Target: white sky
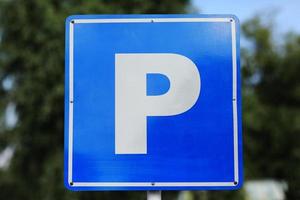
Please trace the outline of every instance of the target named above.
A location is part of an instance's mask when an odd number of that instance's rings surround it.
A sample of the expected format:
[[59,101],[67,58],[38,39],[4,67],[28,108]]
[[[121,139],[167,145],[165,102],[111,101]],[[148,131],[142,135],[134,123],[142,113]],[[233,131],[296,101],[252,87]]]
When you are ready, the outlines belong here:
[[270,13],[274,12],[277,13],[275,20],[276,26],[280,33],[284,33],[290,31],[300,33],[300,0],[249,0],[251,1],[243,0],[193,0],[193,5],[197,8],[204,14],[235,14],[240,20],[243,23],[245,20],[250,18],[257,13]]

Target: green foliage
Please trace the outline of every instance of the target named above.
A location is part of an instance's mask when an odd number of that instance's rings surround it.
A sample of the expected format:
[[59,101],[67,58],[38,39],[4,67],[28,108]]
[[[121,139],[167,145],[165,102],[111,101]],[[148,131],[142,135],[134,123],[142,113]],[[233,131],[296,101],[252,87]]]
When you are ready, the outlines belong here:
[[287,182],[289,189],[287,192],[288,199],[300,199],[300,97],[300,80],[298,75],[300,74],[300,36],[289,34],[283,42],[283,45],[277,46],[279,41],[274,41],[274,36],[272,33],[272,27],[262,22],[260,18],[256,17],[243,25],[243,30],[245,35],[254,45],[252,51],[245,51],[243,55],[244,69],[244,102],[243,106],[244,118],[244,142],[246,174],[247,179],[271,178]]
[[8,146],[14,147],[15,152],[10,167],[7,171],[0,171],[0,190],[1,199],[19,200],[50,199],[145,199],[145,192],[130,193],[122,192],[111,193],[107,192],[100,193],[90,192],[81,193],[67,192],[63,185],[63,147],[64,85],[64,22],[67,15],[90,13],[88,14],[121,13],[184,13],[189,0],[175,0],[171,3],[166,0],[143,1],[139,0],[57,0],[8,0],[0,3],[1,11],[1,18],[2,40],[0,44],[0,80],[2,84],[4,80],[13,79],[14,83],[11,89],[0,88],[0,113],[4,113],[8,103],[13,102],[16,106],[18,121],[17,126],[11,129],[4,126],[3,115],[0,119],[0,150]]

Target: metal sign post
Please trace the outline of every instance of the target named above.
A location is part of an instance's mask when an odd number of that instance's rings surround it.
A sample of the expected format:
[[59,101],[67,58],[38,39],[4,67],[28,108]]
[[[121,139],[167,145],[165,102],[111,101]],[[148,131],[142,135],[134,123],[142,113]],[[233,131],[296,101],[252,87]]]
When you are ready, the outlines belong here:
[[147,200],[161,200],[162,199],[161,196],[161,191],[148,191],[147,194]]

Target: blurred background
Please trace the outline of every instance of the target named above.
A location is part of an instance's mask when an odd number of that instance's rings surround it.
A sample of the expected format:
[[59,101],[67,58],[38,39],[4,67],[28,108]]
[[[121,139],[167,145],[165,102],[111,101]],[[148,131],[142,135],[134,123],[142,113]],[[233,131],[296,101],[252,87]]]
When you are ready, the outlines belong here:
[[236,191],[201,191],[163,192],[163,199],[194,200],[240,199],[251,200],[300,200],[300,194],[300,32],[300,0],[254,0],[250,1],[226,0],[205,1],[195,0],[92,0],[0,0],[0,200],[69,200],[146,199],[146,192],[71,192],[66,190],[63,185],[64,72],[64,21],[67,16],[74,14],[115,14],[126,13],[159,14],[177,13],[234,14],[241,19],[241,30],[243,93],[243,126],[245,183],[243,189]]

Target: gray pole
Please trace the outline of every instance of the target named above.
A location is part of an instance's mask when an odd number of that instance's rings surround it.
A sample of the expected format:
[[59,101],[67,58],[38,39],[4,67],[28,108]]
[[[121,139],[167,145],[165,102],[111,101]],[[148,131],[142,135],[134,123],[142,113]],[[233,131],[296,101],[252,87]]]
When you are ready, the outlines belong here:
[[162,199],[161,196],[161,191],[148,191],[147,194],[147,200],[161,200]]

